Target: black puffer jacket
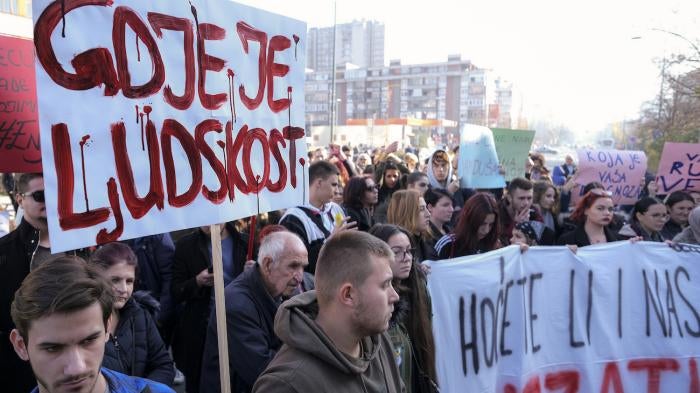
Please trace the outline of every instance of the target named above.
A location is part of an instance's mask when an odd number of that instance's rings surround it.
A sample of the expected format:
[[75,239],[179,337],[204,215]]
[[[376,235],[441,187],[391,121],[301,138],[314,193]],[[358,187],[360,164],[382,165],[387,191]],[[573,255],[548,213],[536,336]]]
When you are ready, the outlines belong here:
[[174,378],[174,365],[150,313],[132,296],[120,311],[120,318],[114,335],[111,335],[106,345],[103,363],[103,367],[128,375],[142,377],[171,386]]

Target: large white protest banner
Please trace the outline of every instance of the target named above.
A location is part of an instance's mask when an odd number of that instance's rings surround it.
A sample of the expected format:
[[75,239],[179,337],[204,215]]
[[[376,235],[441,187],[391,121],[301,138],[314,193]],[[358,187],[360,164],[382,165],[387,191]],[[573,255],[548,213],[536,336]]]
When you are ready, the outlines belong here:
[[64,1],[34,0],[33,7],[40,131],[51,245],[54,252],[115,240],[222,222],[303,203],[306,198],[306,154],[304,120],[305,23],[224,0],[200,1],[84,0]]
[[522,254],[516,245],[486,254],[432,263],[429,286],[433,309],[433,326],[439,383],[442,392],[496,392],[500,393],[571,392],[634,393],[643,392],[699,392],[698,359],[700,351],[700,246],[679,245],[675,250],[665,244],[619,242],[582,248],[575,254],[565,247],[534,247]]

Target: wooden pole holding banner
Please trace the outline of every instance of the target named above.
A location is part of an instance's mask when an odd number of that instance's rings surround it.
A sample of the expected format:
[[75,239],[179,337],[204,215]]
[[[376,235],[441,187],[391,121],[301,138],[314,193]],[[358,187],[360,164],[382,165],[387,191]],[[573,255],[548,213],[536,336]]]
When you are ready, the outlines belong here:
[[210,236],[212,244],[212,260],[214,279],[215,309],[216,314],[217,336],[219,359],[220,382],[221,386],[221,393],[231,393],[229,370],[229,359],[227,337],[227,329],[224,290],[221,239],[220,224],[214,224],[210,226]]

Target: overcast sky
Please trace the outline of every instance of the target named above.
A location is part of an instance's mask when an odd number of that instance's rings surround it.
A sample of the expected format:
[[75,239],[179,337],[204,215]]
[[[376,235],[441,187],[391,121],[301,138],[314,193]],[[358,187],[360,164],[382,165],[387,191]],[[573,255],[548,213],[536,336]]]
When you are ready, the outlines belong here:
[[[493,69],[496,73],[515,83],[523,93],[527,115],[566,124],[578,133],[597,131],[608,123],[636,117],[643,101],[652,99],[659,89],[659,70],[652,60],[688,47],[681,39],[649,29],[662,29],[677,32],[691,39],[700,38],[700,0],[592,0],[581,2],[554,0],[432,0],[428,1],[402,0],[337,0],[337,20],[341,23],[364,18],[384,22],[386,29],[386,60],[399,58],[404,64],[446,60],[448,55],[458,53],[480,67]],[[333,0],[237,0],[242,3],[305,21],[309,27],[331,26],[333,22]]]

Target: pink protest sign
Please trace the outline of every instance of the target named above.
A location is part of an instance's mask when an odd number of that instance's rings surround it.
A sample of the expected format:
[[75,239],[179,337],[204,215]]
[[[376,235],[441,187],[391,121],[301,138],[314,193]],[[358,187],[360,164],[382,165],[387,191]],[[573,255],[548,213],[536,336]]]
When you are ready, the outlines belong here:
[[667,194],[675,191],[684,190],[700,190],[700,144],[665,142],[657,174],[658,194]]
[[583,149],[577,151],[579,162],[576,182],[581,185],[585,185],[591,182],[599,182],[603,184],[606,190],[611,191],[613,200],[617,204],[632,204],[636,202],[643,187],[643,180],[647,165],[647,159],[643,151],[603,150],[589,150]]
[[26,39],[0,35],[0,172],[40,172],[42,168],[39,135],[34,64],[34,56],[33,41]]

